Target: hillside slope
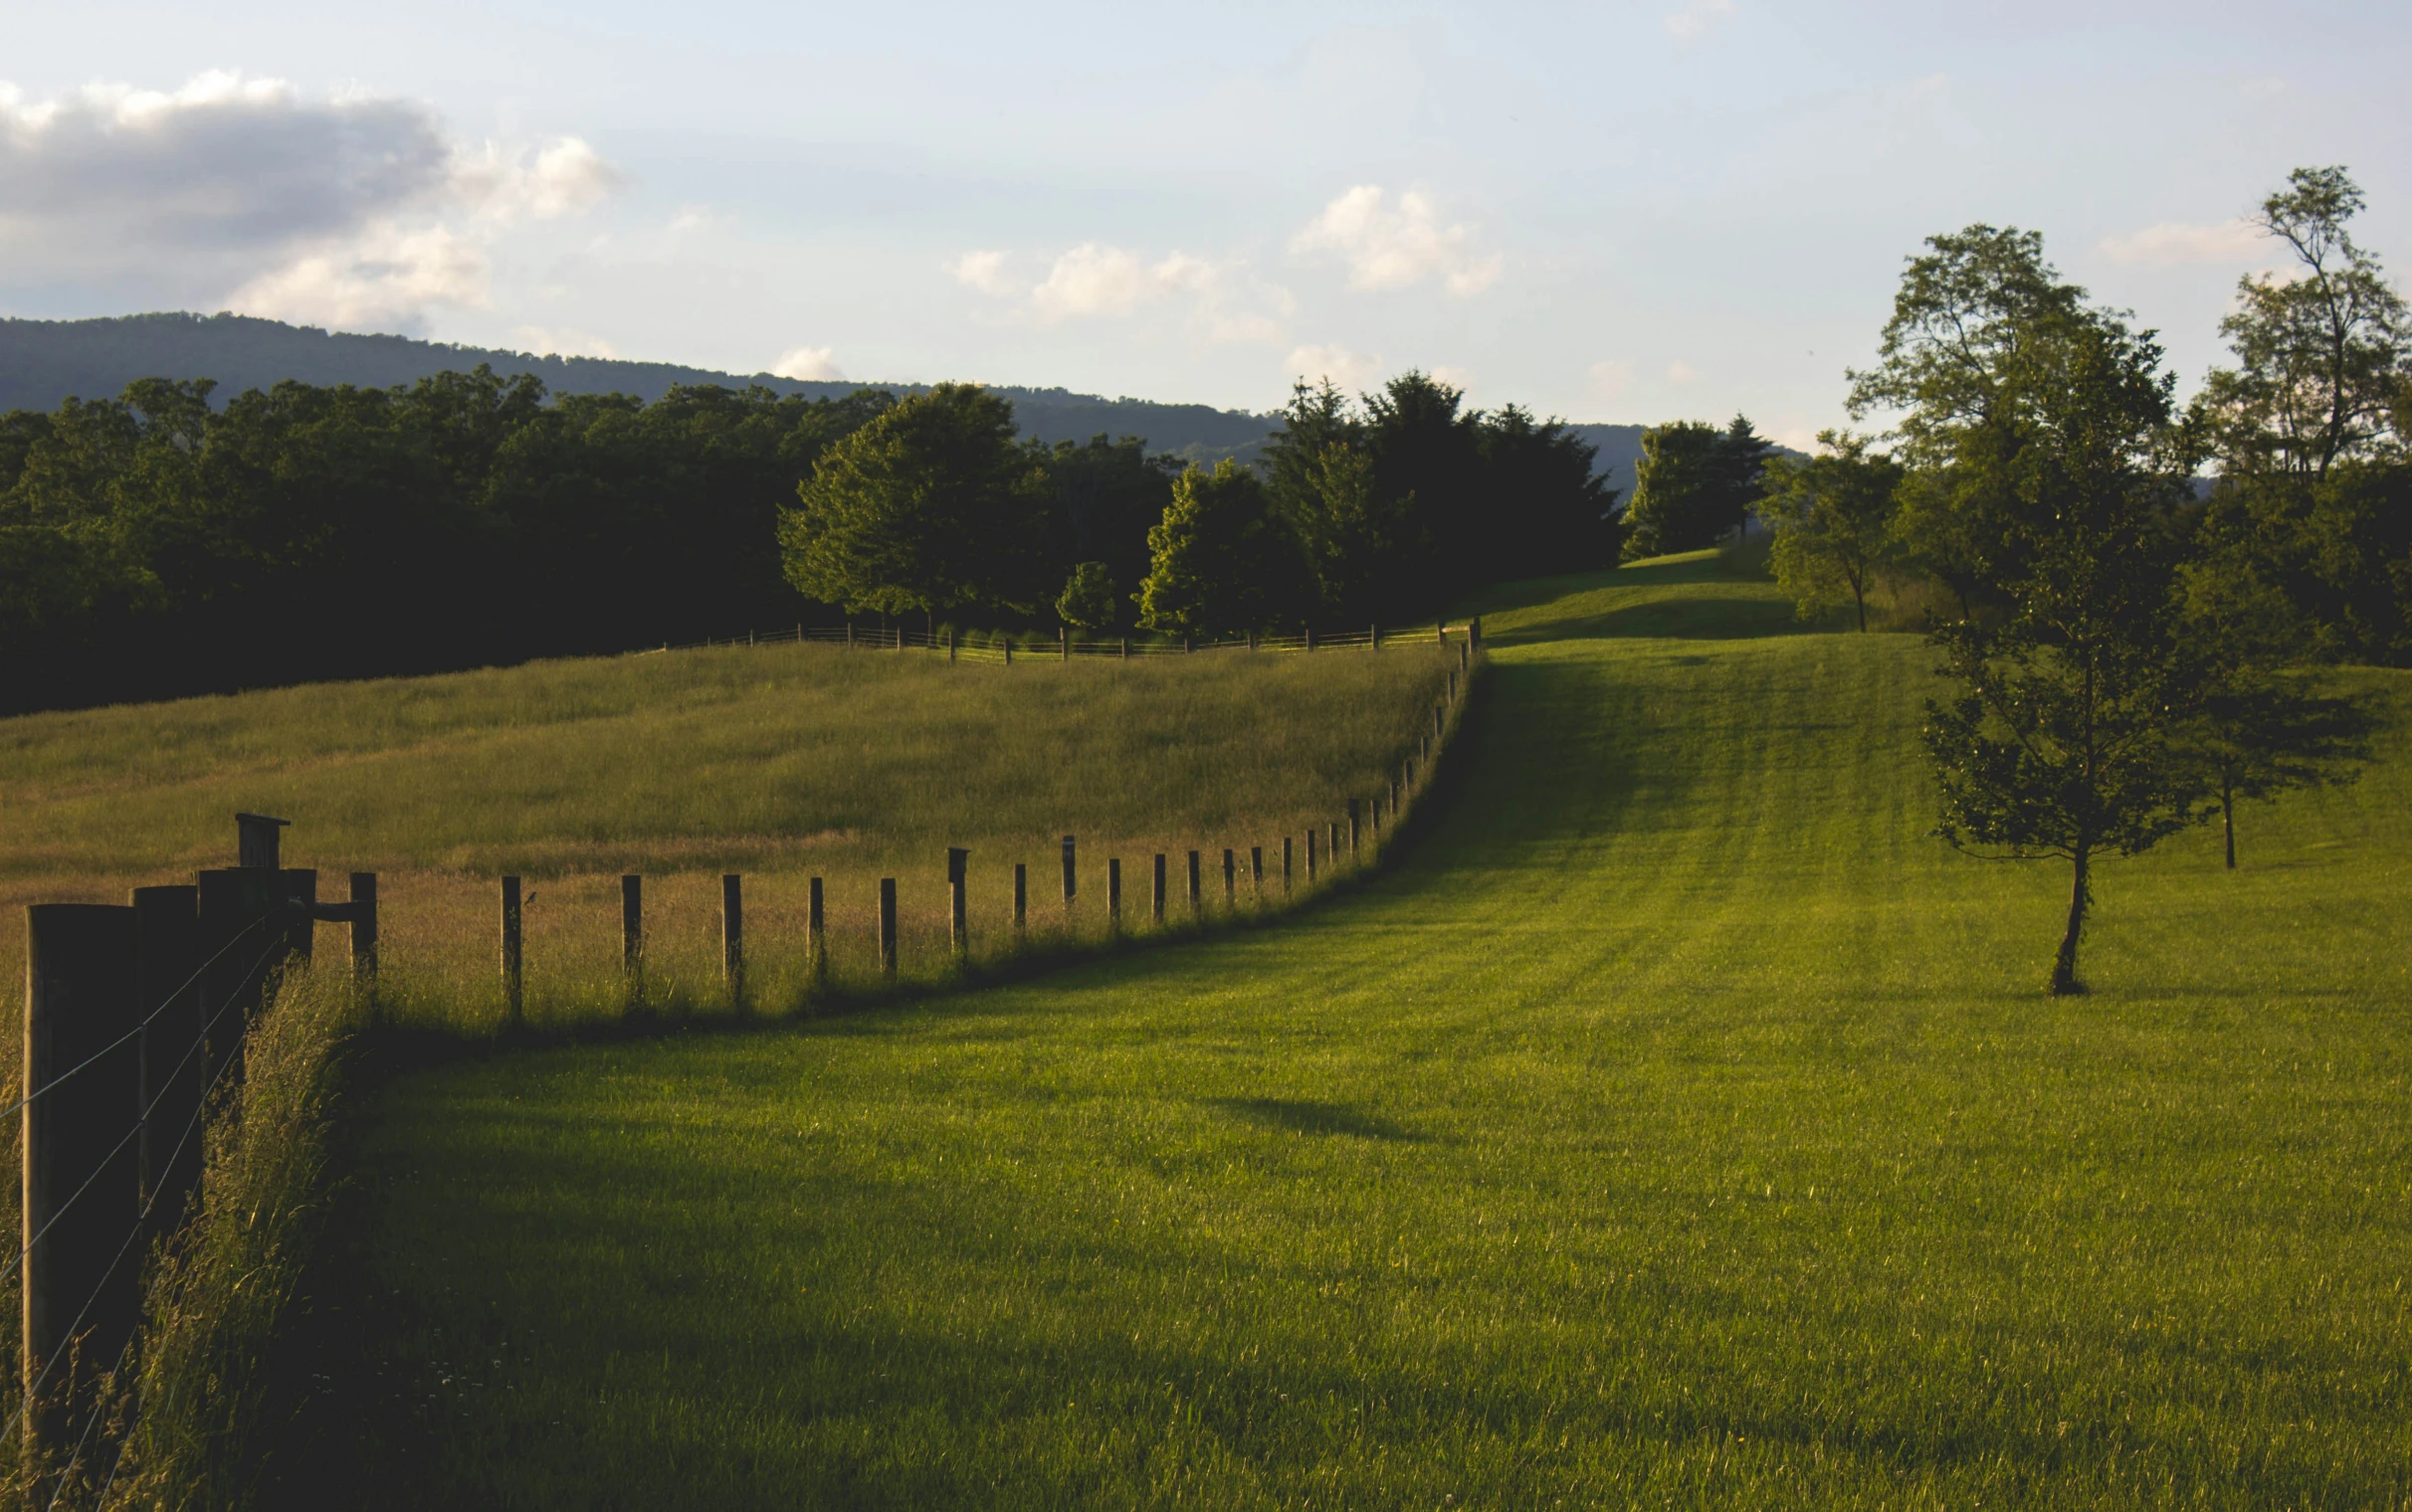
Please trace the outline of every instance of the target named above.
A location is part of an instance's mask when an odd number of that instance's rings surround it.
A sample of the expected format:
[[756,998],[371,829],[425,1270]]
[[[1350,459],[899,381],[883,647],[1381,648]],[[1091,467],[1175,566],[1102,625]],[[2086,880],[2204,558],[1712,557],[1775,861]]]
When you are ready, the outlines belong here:
[[[597,1506],[2402,1506],[2412,1491],[2412,1045],[2401,906],[2412,885],[2412,769],[2399,742],[2363,784],[2248,815],[2244,870],[2224,874],[2207,834],[2105,869],[2085,999],[2041,994],[2064,876],[1958,858],[1936,843],[1913,736],[1928,659],[1910,639],[1800,633],[1770,589],[1682,560],[1505,593],[1491,608],[1498,657],[1457,799],[1400,869],[1305,921],[788,1033],[512,1055],[406,1075],[364,1109],[349,1249],[324,1286],[361,1334],[325,1331],[314,1364],[340,1382],[285,1463],[289,1504]],[[2412,683],[2372,674],[2401,714]]]

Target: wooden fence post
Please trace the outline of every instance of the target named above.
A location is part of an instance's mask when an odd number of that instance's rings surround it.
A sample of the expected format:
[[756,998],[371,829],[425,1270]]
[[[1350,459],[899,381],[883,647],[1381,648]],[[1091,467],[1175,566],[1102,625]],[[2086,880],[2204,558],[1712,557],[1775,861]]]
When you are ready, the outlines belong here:
[[352,909],[350,924],[350,952],[353,977],[356,988],[363,993],[373,995],[378,971],[378,949],[379,927],[376,872],[351,872],[349,876],[349,898]]
[[[93,1382],[115,1364],[138,1319],[141,1260],[132,1241],[139,1215],[138,1163],[129,1135],[139,1114],[140,1070],[134,1043],[108,1048],[141,1022],[144,1011],[137,994],[138,910],[125,905],[38,904],[28,907],[27,995],[23,1045],[21,1341],[26,1429],[36,1445],[55,1447],[78,1440],[69,1432],[77,1412],[100,1409],[87,1400]],[[57,1079],[81,1066],[71,1081]]]
[[1061,859],[1064,905],[1068,916],[1074,906],[1077,890],[1076,851],[1076,841],[1073,835],[1067,834],[1061,840]]
[[1448,644],[1448,640],[1445,620],[1436,622],[1436,629],[1437,643],[1444,647]]
[[1370,842],[1372,847],[1378,853],[1381,843],[1382,817],[1382,799],[1378,791],[1368,804],[1370,819]]
[[826,982],[828,973],[825,929],[823,877],[811,876],[808,885],[807,950],[809,970],[814,983]]
[[1069,626],[1059,626],[1060,660],[1068,663],[1070,657]]
[[723,943],[723,977],[733,1011],[742,1016],[748,1011],[745,987],[745,967],[743,949],[743,918],[740,874],[731,873],[721,876]]
[[1118,856],[1107,860],[1107,881],[1108,925],[1110,930],[1118,931],[1120,916],[1121,884],[1121,869]]
[[1331,822],[1328,827],[1328,849],[1326,858],[1328,864],[1336,870],[1340,855],[1341,828],[1338,822]]
[[641,1007],[644,999],[645,938],[643,917],[642,878],[641,874],[622,874],[621,879],[622,964],[625,1006],[630,1009]]
[[1130,652],[1130,645],[1128,636],[1122,636],[1120,640],[1120,659],[1126,662],[1129,658]]
[[882,878],[879,884],[879,943],[884,981],[893,984],[898,977],[898,929],[896,883],[894,878]]
[[1479,650],[1481,645],[1482,633],[1480,616],[1476,616],[1470,621],[1468,638],[1469,650]]
[[946,647],[949,663],[953,663],[956,660],[957,646],[957,633],[956,628],[950,625],[946,639]]
[[950,847],[947,850],[947,863],[949,890],[950,940],[954,956],[960,963],[968,954],[967,872],[968,849]]
[[1013,932],[1017,945],[1025,938],[1027,927],[1027,863],[1015,862],[1013,869],[1013,887],[1011,920]]
[[1305,628],[1304,639],[1304,649],[1306,653],[1311,654],[1314,650],[1314,638],[1312,629],[1310,625]]
[[1186,892],[1189,911],[1193,919],[1201,915],[1203,910],[1201,882],[1200,851],[1192,850],[1187,851]]
[[1433,724],[1432,737],[1437,738],[1442,736],[1445,730],[1445,705],[1435,705],[1433,712]]
[[1007,634],[1003,639],[1004,664],[1010,666],[1013,661],[1013,641],[1011,635]]
[[1452,704],[1456,702],[1458,695],[1459,674],[1457,670],[1453,669],[1448,674],[1448,684],[1447,701]]
[[1166,857],[1164,853],[1158,852],[1153,855],[1153,876],[1151,898],[1151,917],[1158,926],[1163,922],[1165,914],[1167,882]]
[[1395,826],[1397,822],[1401,800],[1401,783],[1399,779],[1393,778],[1390,783],[1389,804]]
[[1306,833],[1306,878],[1310,885],[1316,879],[1318,867],[1317,838],[1314,827],[1310,824]]
[[1359,849],[1360,800],[1351,798],[1346,801],[1346,817],[1348,844],[1348,853],[1353,861],[1358,855]]
[[1468,641],[1460,644],[1459,665],[1461,670],[1470,668],[1471,656],[1474,648],[1474,644],[1470,637]]
[[1251,848],[1251,869],[1254,892],[1261,898],[1265,872],[1263,847],[1257,846]]
[[517,1029],[523,1022],[522,931],[521,880],[517,875],[502,877],[501,898],[501,966],[510,1028]]
[[1236,855],[1233,848],[1225,848],[1223,853],[1223,872],[1227,906],[1236,906]]
[[848,649],[854,649],[856,642],[855,629],[850,619],[845,624],[845,644]]
[[139,1115],[137,1159],[139,1199],[152,1210],[138,1248],[146,1252],[151,1237],[175,1231],[183,1220],[186,1196],[201,1170],[202,1140],[181,1138],[201,1104],[199,993],[194,977],[201,962],[197,886],[157,886],[132,889],[136,942],[135,999],[139,1013],[148,1021],[136,1040]]
[[1293,854],[1293,837],[1285,835],[1282,844],[1282,880],[1285,894],[1293,890],[1294,859]]

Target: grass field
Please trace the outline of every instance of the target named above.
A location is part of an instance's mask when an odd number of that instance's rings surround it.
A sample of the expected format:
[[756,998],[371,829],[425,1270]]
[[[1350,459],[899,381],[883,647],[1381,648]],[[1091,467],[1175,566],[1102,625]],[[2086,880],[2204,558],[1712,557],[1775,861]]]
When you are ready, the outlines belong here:
[[[2411,772],[2400,733],[2362,784],[2246,813],[2241,871],[2226,874],[2207,832],[2104,868],[2082,999],[2043,996],[2066,875],[1957,857],[1936,843],[1913,736],[1928,655],[1910,638],[1802,633],[1769,588],[1680,560],[1508,591],[1488,609],[1497,660],[1455,797],[1400,867],[1289,924],[1076,966],[1043,980],[741,1035],[543,1050],[426,1068],[384,1083],[358,1112],[351,1193],[300,1368],[334,1381],[284,1449],[285,1504],[550,1508],[1030,1506],[2403,1507],[2412,1504]],[[2401,727],[2412,678],[2368,672]]]
[[[747,874],[748,966],[755,997],[774,1012],[801,996],[807,877],[825,877],[833,959],[840,981],[875,976],[877,879],[898,877],[906,975],[931,975],[946,961],[945,847],[969,846],[975,953],[990,956],[1007,946],[1011,865],[1024,861],[1041,936],[1062,925],[1058,837],[1080,836],[1090,905],[1074,922],[1089,937],[1102,932],[1106,857],[1123,858],[1127,907],[1144,913],[1147,856],[1209,849],[1220,900],[1220,848],[1270,845],[1336,817],[1348,794],[1371,798],[1416,745],[1454,661],[1428,640],[1354,653],[951,664],[931,656],[791,646],[548,662],[448,676],[333,684],[0,720],[0,903],[123,900],[126,888],[231,863],[236,810],[292,818],[286,864],[319,867],[321,897],[340,898],[347,870],[379,870],[388,1013],[478,1031],[500,1023],[496,876],[527,877],[528,1016],[537,1025],[620,1015],[618,874],[648,873],[649,987],[668,1007],[724,1009],[718,978],[718,873]],[[0,934],[0,971],[22,978],[22,929]]]

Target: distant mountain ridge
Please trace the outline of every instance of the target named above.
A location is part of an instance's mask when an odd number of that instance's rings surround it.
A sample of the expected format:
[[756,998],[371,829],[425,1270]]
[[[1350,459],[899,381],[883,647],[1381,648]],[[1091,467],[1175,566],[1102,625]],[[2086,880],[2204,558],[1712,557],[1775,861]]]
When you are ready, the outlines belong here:
[[[65,398],[111,398],[138,377],[216,379],[219,400],[289,379],[318,385],[393,387],[445,371],[488,365],[501,374],[533,373],[555,394],[625,392],[651,403],[675,385],[758,386],[821,399],[873,387],[904,393],[923,391],[928,384],[794,380],[766,373],[737,375],[668,363],[503,351],[390,335],[333,332],[250,316],[172,312],[73,320],[0,319],[0,409],[54,410]],[[1208,465],[1226,457],[1252,461],[1279,421],[1279,416],[1006,385],[988,386],[1013,402],[1023,434],[1042,442],[1083,441],[1100,434],[1143,436],[1150,449]],[[1597,470],[1612,485],[1630,491],[1642,426],[1579,425],[1571,427],[1598,449]]]

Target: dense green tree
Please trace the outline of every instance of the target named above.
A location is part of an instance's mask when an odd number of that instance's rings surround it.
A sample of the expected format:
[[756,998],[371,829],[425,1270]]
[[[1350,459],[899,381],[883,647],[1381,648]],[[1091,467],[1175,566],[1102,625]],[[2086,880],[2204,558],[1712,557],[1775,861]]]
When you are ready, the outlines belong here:
[[1091,561],[1077,564],[1056,602],[1057,615],[1066,625],[1089,630],[1114,629],[1120,624],[1120,603],[1110,569],[1106,562]]
[[1047,527],[1047,480],[1026,450],[1015,443],[1011,404],[972,385],[944,384],[900,402],[830,448],[798,489],[799,505],[785,516],[780,530],[790,580],[805,595],[849,609],[889,614],[965,609],[1034,611],[1040,599],[1036,579]]
[[1290,621],[1298,614],[1309,582],[1301,543],[1256,474],[1225,460],[1211,473],[1192,468],[1179,476],[1161,522],[1149,532],[1152,566],[1136,597],[1141,626],[1172,635],[1211,635],[1260,632]]
[[1928,704],[1924,738],[1941,788],[1942,834],[1953,846],[2008,857],[2060,857],[2072,863],[2071,905],[2049,982],[2055,995],[2080,991],[2079,950],[2093,896],[2093,864],[2102,853],[2134,854],[2202,817],[2207,776],[2188,742],[2205,687],[2180,632],[2175,579],[2181,548],[2169,518],[2189,494],[2190,458],[2175,447],[2171,378],[2160,371],[2158,346],[2106,313],[2045,308],[1995,351],[1983,423],[1969,430],[1988,445],[2005,441],[2011,459],[1996,498],[2014,572],[1992,585],[2003,607],[2000,617],[1952,622],[1933,633],[1958,690]]
[[1764,464],[1765,492],[1756,509],[1774,533],[1770,562],[1780,586],[1793,598],[1804,620],[1846,601],[1854,606],[1859,630],[1867,631],[1866,598],[1894,551],[1892,530],[1905,470],[1890,457],[1870,451],[1867,438],[1829,431],[1818,437],[1824,453],[1807,459],[1776,458]]
[[1616,491],[1595,474],[1596,452],[1558,420],[1540,421],[1515,405],[1483,416],[1478,435],[1480,480],[1470,517],[1471,529],[1456,551],[1462,570],[1475,582],[1493,582],[1604,568],[1616,564],[1622,540]]
[[1101,435],[1080,446],[1066,440],[1050,448],[1033,443],[1030,449],[1044,472],[1053,495],[1050,579],[1058,582],[1084,562],[1103,562],[1115,582],[1134,583],[1145,575],[1149,564],[1145,534],[1161,517],[1182,465],[1169,457],[1149,455],[1141,438],[1126,436],[1112,442]]
[[1627,560],[1706,548],[1740,530],[1763,491],[1762,469],[1775,447],[1757,434],[1748,419],[1737,414],[1723,431],[1700,422],[1678,422],[1648,430],[1641,439],[1643,454],[1636,462],[1636,486],[1623,520],[1623,554]]
[[2085,317],[2085,290],[2063,282],[2044,258],[2039,234],[1980,224],[1928,239],[1926,253],[1910,260],[1881,339],[1877,366],[1850,374],[1849,411],[1856,420],[1880,412],[1898,415],[1895,455],[1910,471],[1895,531],[1909,561],[1954,593],[1966,613],[1991,596],[1994,585],[2023,575],[2014,485],[2024,432],[2010,421],[2002,385],[2019,369],[2028,345]]

